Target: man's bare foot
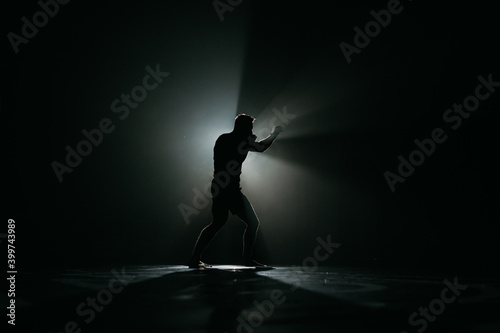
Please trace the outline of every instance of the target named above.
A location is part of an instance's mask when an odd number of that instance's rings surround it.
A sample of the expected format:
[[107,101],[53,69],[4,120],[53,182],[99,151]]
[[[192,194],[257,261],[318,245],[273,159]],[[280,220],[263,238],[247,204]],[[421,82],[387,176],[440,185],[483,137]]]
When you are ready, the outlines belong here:
[[201,261],[194,261],[189,263],[188,266],[190,268],[196,268],[200,269],[213,267],[210,265],[205,263],[200,260]]

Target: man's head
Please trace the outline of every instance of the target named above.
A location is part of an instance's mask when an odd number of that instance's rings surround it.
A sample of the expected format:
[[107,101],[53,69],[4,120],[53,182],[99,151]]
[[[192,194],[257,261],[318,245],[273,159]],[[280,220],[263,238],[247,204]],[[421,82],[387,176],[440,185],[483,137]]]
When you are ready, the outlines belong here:
[[233,132],[243,135],[252,135],[253,123],[255,119],[251,116],[244,114],[239,114],[235,119],[234,128]]

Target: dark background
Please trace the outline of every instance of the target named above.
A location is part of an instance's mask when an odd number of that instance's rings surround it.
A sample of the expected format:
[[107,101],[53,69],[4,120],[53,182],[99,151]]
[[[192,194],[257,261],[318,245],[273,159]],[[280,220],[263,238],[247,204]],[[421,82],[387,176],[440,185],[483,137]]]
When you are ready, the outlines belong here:
[[[318,236],[343,244],[325,264],[379,265],[481,270],[497,270],[500,257],[498,215],[498,119],[499,91],[494,93],[454,132],[441,120],[445,110],[474,92],[479,74],[499,82],[498,21],[492,2],[457,2],[439,5],[429,1],[402,1],[403,9],[348,65],[338,45],[343,41],[353,45],[354,26],[362,28],[371,19],[370,10],[386,9],[387,1],[308,1],[244,1],[220,20],[210,0],[202,1],[136,1],[72,2],[61,6],[58,14],[15,54],[6,36],[9,31],[20,34],[22,16],[30,18],[40,8],[36,1],[10,2],[2,14],[1,104],[3,219],[15,218],[17,227],[18,267],[73,266],[126,263],[163,264],[186,264],[199,231],[210,221],[210,205],[185,222],[177,207],[182,203],[192,206],[193,188],[201,189],[211,178],[213,145],[218,135],[231,130],[234,116],[242,111],[257,117],[256,129],[268,127],[273,108],[295,114],[282,135],[266,153],[244,164],[243,189],[253,203],[262,223],[256,253],[259,260],[272,264],[299,264],[312,253]],[[448,138],[393,194],[382,175],[386,170],[396,172],[398,155],[408,156],[415,147],[413,140],[428,138],[435,127],[445,128]],[[80,131],[94,128],[107,116],[117,127],[59,184],[50,164],[55,160],[64,163],[66,145],[73,147],[84,138]],[[122,122],[109,108],[112,101],[142,82],[146,66],[156,67],[171,74]],[[232,216],[208,251],[206,261],[225,264],[238,260],[243,224]]]

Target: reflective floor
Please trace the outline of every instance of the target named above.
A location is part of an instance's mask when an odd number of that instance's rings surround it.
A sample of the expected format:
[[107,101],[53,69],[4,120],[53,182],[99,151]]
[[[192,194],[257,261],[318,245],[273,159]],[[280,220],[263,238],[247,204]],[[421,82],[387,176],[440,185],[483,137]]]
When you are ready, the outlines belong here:
[[121,266],[96,269],[71,269],[18,275],[17,328],[25,327],[33,331],[52,332],[312,332],[500,332],[500,278],[411,273],[385,269],[323,267],[304,269],[300,267],[280,267],[263,271],[231,266],[223,266],[205,270],[190,269],[185,266]]

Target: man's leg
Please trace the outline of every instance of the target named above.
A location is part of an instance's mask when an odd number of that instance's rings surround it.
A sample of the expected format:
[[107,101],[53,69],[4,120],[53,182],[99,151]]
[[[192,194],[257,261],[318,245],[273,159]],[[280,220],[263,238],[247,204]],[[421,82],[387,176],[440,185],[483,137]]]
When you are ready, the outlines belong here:
[[256,214],[251,204],[245,195],[241,193],[242,207],[234,214],[242,219],[246,226],[243,237],[243,263],[246,265],[254,266],[263,265],[252,260],[252,252],[260,223]]
[[228,215],[228,210],[227,206],[224,202],[220,202],[221,199],[217,199],[212,201],[212,215],[213,221],[201,231],[197,241],[190,260],[188,265],[191,267],[198,267],[201,260],[201,257],[204,251],[215,236],[221,228],[225,225]]

